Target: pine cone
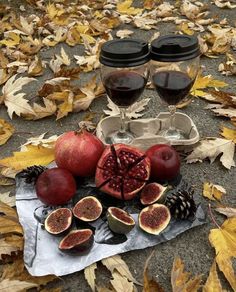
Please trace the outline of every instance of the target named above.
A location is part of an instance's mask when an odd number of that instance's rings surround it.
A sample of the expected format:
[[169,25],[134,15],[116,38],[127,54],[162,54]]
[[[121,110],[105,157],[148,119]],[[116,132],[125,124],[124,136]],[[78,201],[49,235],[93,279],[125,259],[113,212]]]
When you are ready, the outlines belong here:
[[25,179],[25,182],[29,184],[32,183],[36,183],[36,181],[40,174],[44,172],[47,168],[43,166],[39,165],[36,165],[28,167],[27,168],[21,171],[20,176]]
[[193,191],[194,190],[191,189],[187,190],[179,190],[178,192],[167,197],[165,204],[169,209],[171,213],[172,216],[177,219],[187,219],[192,217],[192,219],[195,215],[197,208],[195,202],[193,198]]

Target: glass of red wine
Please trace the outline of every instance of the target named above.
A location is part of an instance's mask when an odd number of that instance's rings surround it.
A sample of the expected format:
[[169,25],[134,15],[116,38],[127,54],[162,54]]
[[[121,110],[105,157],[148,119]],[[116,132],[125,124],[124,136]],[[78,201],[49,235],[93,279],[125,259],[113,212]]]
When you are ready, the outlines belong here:
[[152,82],[159,96],[168,106],[170,114],[170,124],[169,129],[161,132],[161,135],[170,140],[187,139],[186,134],[175,127],[175,118],[176,106],[189,98],[189,94],[198,72],[199,68],[199,59],[200,51],[197,38],[185,35],[165,35],[167,36],[162,36],[154,40],[151,44],[151,59],[150,70]]
[[119,40],[112,40],[107,42],[102,45],[100,55],[101,71],[101,78],[107,94],[110,99],[120,108],[120,128],[118,131],[110,133],[106,138],[106,143],[110,144],[113,143],[119,143],[130,144],[134,138],[133,134],[126,129],[126,109],[137,101],[143,92],[149,75],[149,65],[150,55],[148,43],[141,40],[131,39],[123,39]]

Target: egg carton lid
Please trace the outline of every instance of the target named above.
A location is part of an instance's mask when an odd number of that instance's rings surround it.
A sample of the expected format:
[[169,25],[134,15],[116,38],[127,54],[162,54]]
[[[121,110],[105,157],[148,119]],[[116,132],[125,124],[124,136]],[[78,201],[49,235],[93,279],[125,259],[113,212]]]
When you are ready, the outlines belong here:
[[[169,140],[160,135],[160,131],[164,130],[169,128],[170,124],[170,114],[167,112],[160,112],[156,118],[152,118],[132,120],[126,120],[126,127],[135,137],[130,145],[145,150],[153,145],[157,144],[182,145],[190,145],[194,144],[198,142],[200,138],[199,133],[196,126],[191,118],[187,115],[183,113],[176,112],[175,117],[175,122],[176,128],[180,129],[186,135],[187,139],[175,140]],[[120,126],[120,116],[110,116],[106,117],[99,122],[97,126],[96,133],[97,137],[102,140],[105,145],[109,145],[105,142],[107,137],[113,132],[119,130]]]

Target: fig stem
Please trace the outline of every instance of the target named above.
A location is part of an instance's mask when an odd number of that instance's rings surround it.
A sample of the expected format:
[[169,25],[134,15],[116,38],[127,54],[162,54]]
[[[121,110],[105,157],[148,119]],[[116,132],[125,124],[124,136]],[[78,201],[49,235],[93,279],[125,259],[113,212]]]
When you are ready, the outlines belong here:
[[211,208],[211,204],[208,204],[209,213],[213,223],[214,223],[220,230],[221,228],[215,219],[215,218],[212,212]]

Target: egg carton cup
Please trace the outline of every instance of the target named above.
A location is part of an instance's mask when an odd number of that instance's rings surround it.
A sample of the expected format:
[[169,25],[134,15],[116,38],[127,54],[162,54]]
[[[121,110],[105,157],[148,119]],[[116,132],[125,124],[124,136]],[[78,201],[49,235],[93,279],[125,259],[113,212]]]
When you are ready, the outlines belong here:
[[[178,112],[175,115],[175,124],[176,128],[182,131],[188,139],[174,140],[169,140],[160,135],[161,131],[169,128],[170,124],[170,114],[167,112],[160,112],[156,118],[141,119],[133,120],[126,120],[126,127],[135,137],[130,145],[137,147],[141,149],[145,150],[152,146],[152,145],[159,144],[180,145],[190,145],[194,144],[198,142],[200,138],[199,133],[196,126],[188,115]],[[109,145],[105,141],[108,136],[113,132],[119,130],[120,126],[120,116],[110,116],[103,119],[98,123],[96,133],[97,137],[101,139],[105,145]]]

